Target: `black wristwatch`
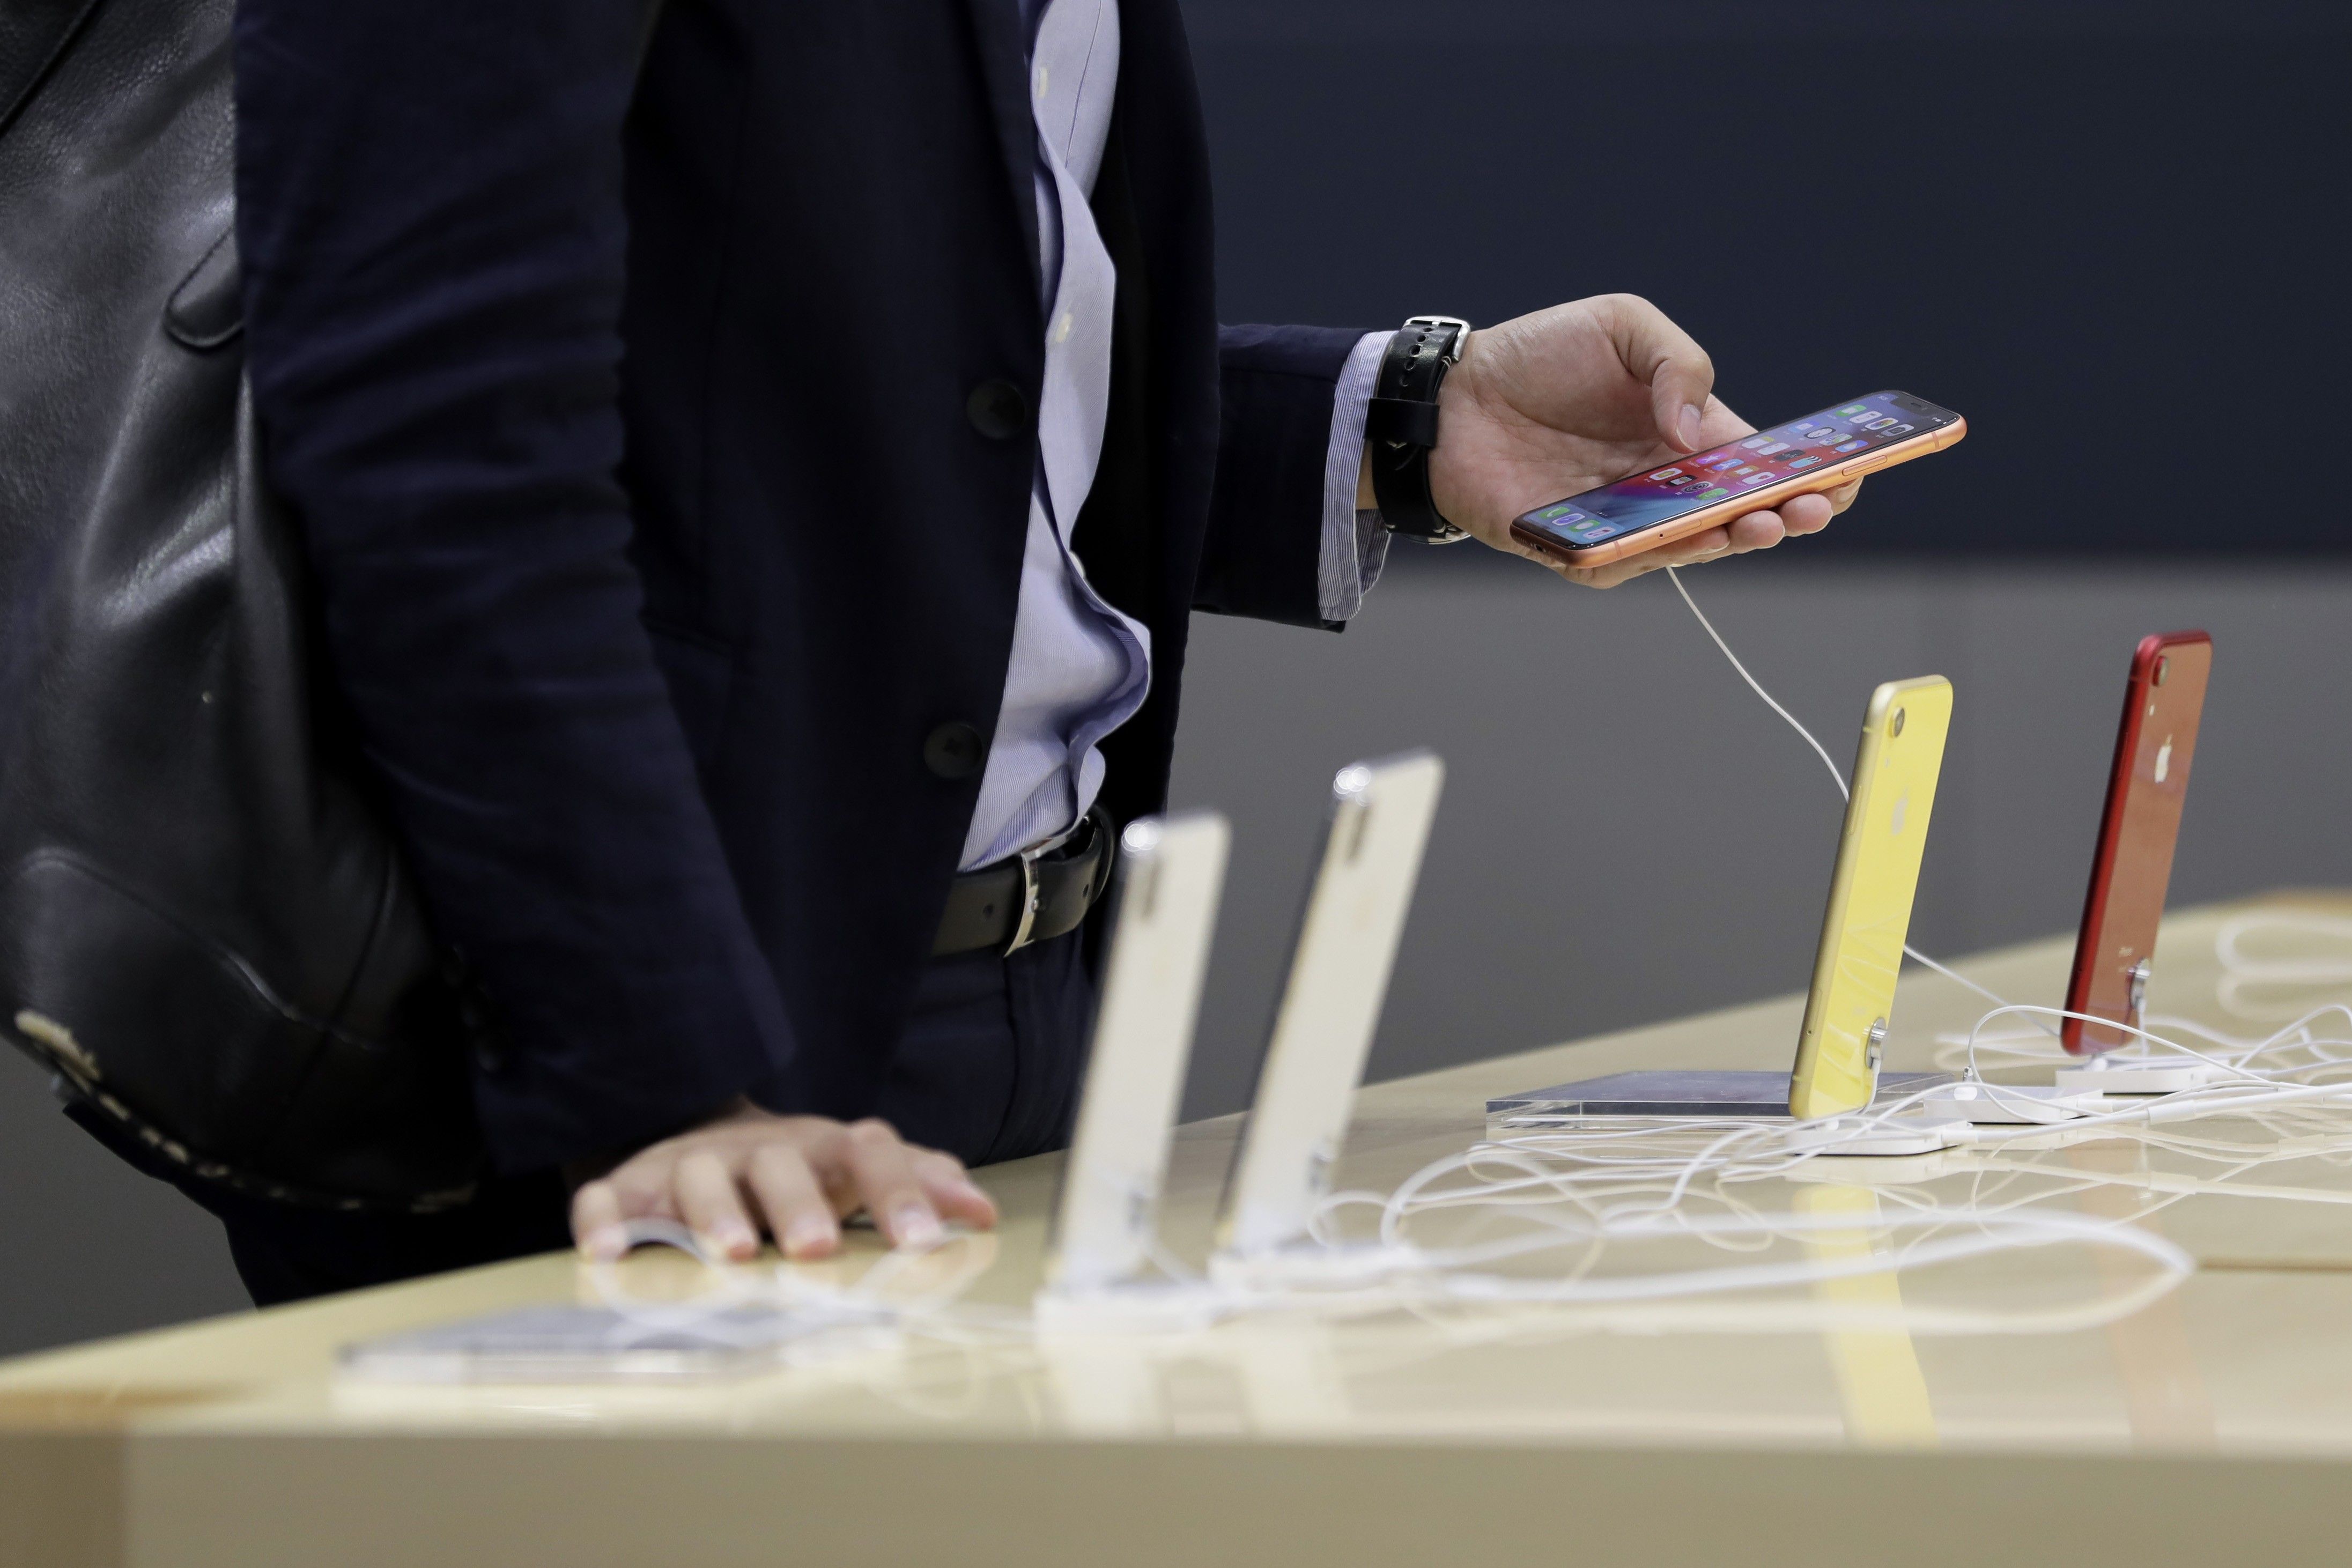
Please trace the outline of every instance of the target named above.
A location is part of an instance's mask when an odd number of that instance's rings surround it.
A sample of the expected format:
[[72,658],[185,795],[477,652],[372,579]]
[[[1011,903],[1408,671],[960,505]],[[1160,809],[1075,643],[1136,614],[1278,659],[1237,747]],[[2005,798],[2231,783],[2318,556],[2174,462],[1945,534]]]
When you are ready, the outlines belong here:
[[1445,520],[1436,510],[1431,496],[1428,455],[1438,440],[1438,394],[1445,375],[1460,356],[1461,347],[1472,329],[1466,321],[1452,317],[1415,316],[1395,333],[1381,361],[1367,417],[1367,437],[1374,494],[1385,526],[1392,531],[1438,544],[1469,538],[1467,531]]

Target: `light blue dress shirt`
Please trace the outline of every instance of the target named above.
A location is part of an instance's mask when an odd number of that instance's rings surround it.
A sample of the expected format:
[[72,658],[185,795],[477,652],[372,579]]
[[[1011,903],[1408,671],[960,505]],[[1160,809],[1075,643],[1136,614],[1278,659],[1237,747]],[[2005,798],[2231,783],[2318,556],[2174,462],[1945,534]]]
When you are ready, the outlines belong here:
[[[960,867],[975,869],[1066,834],[1092,805],[1103,783],[1102,741],[1142,707],[1150,680],[1150,630],[1107,603],[1092,587],[1068,540],[1095,477],[1108,417],[1116,271],[1087,205],[1107,142],[1119,61],[1119,18],[1116,0],[1019,0],[1031,30],[1030,89],[1037,138],[1035,192],[1046,317],[1045,368],[1037,416],[1037,458],[1005,691]],[[1339,383],[1326,465],[1318,599],[1327,620],[1346,620],[1356,613],[1383,563],[1386,542],[1376,515],[1354,508],[1367,405],[1389,332],[1374,332],[1356,344]]]

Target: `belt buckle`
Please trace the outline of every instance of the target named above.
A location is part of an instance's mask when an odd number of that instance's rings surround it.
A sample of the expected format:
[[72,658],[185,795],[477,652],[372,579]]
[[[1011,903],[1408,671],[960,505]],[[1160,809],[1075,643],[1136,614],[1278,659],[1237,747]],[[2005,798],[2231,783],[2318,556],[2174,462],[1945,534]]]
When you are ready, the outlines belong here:
[[1036,869],[1036,862],[1067,837],[1064,836],[1021,851],[1018,857],[1021,873],[1021,911],[1015,929],[1002,952],[1006,957],[1030,944],[1042,901],[1042,892]]
[[1006,957],[1031,943],[1037,916],[1041,912],[1042,889],[1036,869],[1037,862],[1049,856],[1058,854],[1082,840],[1087,849],[1092,849],[1094,837],[1105,830],[1097,808],[1082,815],[1066,831],[1020,852],[1022,909],[1016,927],[1002,953]]

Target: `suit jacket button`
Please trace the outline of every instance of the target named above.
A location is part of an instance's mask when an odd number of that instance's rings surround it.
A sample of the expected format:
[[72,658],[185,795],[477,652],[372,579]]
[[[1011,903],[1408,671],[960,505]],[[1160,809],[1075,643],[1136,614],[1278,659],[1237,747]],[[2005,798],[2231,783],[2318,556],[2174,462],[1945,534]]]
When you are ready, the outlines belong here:
[[923,751],[925,763],[930,772],[943,780],[961,780],[980,772],[985,753],[981,734],[975,727],[963,721],[950,721],[938,726],[926,737]]
[[1006,441],[1020,436],[1027,429],[1030,415],[1028,401],[1018,387],[1004,380],[983,381],[973,388],[967,400],[967,416],[974,429],[991,440]]

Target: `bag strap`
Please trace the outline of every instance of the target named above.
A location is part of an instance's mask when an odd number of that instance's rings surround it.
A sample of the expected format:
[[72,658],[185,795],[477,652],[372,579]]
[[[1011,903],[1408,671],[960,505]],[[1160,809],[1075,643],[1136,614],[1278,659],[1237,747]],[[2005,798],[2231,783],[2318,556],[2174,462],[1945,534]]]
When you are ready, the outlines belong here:
[[4,133],[98,5],[100,0],[9,0],[0,6],[0,133]]

